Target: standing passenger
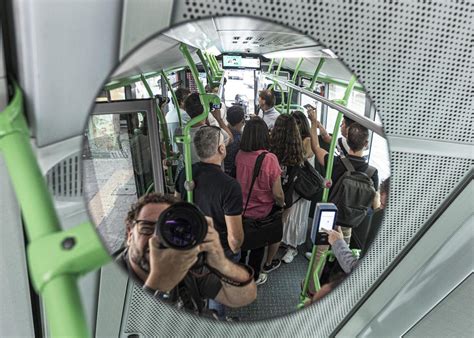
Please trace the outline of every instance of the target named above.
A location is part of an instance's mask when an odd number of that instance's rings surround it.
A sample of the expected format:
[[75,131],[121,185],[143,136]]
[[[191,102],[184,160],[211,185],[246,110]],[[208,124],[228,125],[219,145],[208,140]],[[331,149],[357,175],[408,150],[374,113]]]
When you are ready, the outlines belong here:
[[244,109],[240,106],[233,106],[228,109],[227,115],[227,119],[233,138],[233,142],[227,145],[227,155],[224,161],[225,172],[230,176],[235,177],[235,159],[240,147],[241,138],[242,132],[245,122],[244,115]]
[[178,152],[178,148],[174,140],[175,130],[179,127],[178,110],[179,110],[183,126],[191,119],[185,110],[184,103],[185,100],[190,93],[190,89],[180,87],[176,89],[175,93],[178,103],[178,107],[173,106],[173,109],[169,111],[166,115],[166,122],[168,126],[168,130],[170,135],[170,140],[173,146],[173,150],[175,153]]
[[[276,120],[274,128],[271,133],[271,149],[278,158],[282,171],[282,184],[284,189],[291,184],[290,178],[294,176],[294,171],[297,167],[302,165],[304,161],[303,145],[296,121],[294,117],[286,114],[282,114]],[[297,205],[294,205],[285,210],[283,217],[284,229],[284,238],[295,237],[294,234],[289,234],[288,216]],[[280,242],[270,246],[266,266],[264,266],[264,271],[271,270],[271,260],[278,250]],[[295,244],[297,240],[292,238],[290,244]],[[298,221],[295,220],[295,227],[299,227]]]
[[[192,165],[192,173],[195,186],[194,191],[194,202],[206,216],[211,217],[214,221],[214,226],[219,235],[225,256],[234,262],[238,262],[240,258],[240,250],[244,237],[242,221],[242,193],[241,188],[237,181],[223,172],[221,165],[226,155],[226,148],[221,129],[214,126],[203,126],[195,133],[194,142],[195,150],[201,161]],[[184,200],[186,195],[185,184],[185,171],[182,170],[176,182],[176,195]],[[209,308],[217,311],[219,318],[223,319],[225,315],[225,309],[223,305],[210,300]]]
[[[184,106],[188,114],[192,119],[200,115],[205,111],[200,100],[200,97],[198,93],[192,93],[185,99]],[[222,129],[225,142],[227,144],[232,141],[232,135],[229,129],[223,120],[219,109],[215,109],[210,112],[218,123],[220,128]],[[206,125],[206,120],[203,120],[194,125],[190,130],[191,144],[191,160],[193,164],[199,162],[199,158],[196,152],[194,144],[194,137],[196,133],[201,127]],[[182,128],[177,128],[175,135],[182,135]],[[183,144],[178,145],[181,154],[184,154],[183,149]]]
[[[297,246],[305,242],[308,224],[308,218],[311,201],[305,199],[293,192],[293,206],[285,211],[283,219],[283,237],[282,242],[288,246],[288,249],[282,259],[286,264],[291,263],[298,252]],[[313,165],[314,159],[314,154],[311,148],[311,136],[310,129],[307,117],[301,111],[295,111],[291,114],[295,119],[301,136],[303,148],[304,159],[309,161],[311,165]]]
[[[243,132],[239,151],[235,159],[237,181],[241,184],[242,190],[243,204],[246,204],[249,194],[253,173],[257,158],[262,152],[267,152],[261,166],[260,172],[255,182],[250,196],[248,205],[245,211],[245,216],[254,219],[261,219],[267,217],[275,210],[274,205],[281,207],[284,205],[284,196],[281,183],[281,170],[276,156],[272,153],[268,152],[269,147],[269,137],[268,128],[265,122],[259,117],[253,117],[248,122]],[[264,273],[260,273],[265,251],[265,246],[251,251],[249,257],[249,265],[253,268],[255,272],[254,276],[258,285],[265,283],[268,276]],[[278,267],[281,262],[277,261],[272,265],[273,269]],[[242,258],[245,261],[245,252]]]
[[[280,114],[278,112],[274,107],[275,105],[275,97],[272,90],[265,89],[259,92],[258,102],[260,107],[263,112],[263,119],[267,125],[269,130],[272,130],[274,126],[276,120]],[[258,113],[257,111],[257,115],[259,115]]]

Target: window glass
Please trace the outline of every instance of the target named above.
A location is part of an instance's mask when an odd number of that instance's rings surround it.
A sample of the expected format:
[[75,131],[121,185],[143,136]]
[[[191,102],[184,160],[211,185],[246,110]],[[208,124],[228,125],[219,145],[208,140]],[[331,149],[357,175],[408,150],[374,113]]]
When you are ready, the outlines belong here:
[[[379,182],[381,182],[390,176],[390,157],[388,149],[388,144],[386,140],[377,134],[373,133],[369,160],[369,164],[377,168],[379,177]],[[380,117],[378,113],[376,113],[375,118],[375,123],[382,124]]]
[[[353,90],[349,98],[347,107],[353,111],[363,116],[365,112],[365,93]],[[334,84],[329,84],[329,100],[343,99],[345,92],[345,88],[346,87]],[[334,127],[337,117],[338,112],[334,109],[328,107],[328,113],[326,125],[327,132],[333,133]]]
[[130,205],[136,201],[139,196],[143,195],[153,182],[153,174],[151,158],[150,144],[146,119],[144,113],[136,113],[132,114],[115,114],[93,115],[89,120],[83,154],[84,178],[86,197],[90,214],[99,231],[107,242],[107,246],[112,252],[120,248],[123,242],[124,234],[123,222]]
[[[136,83],[135,81],[135,86],[132,86],[132,89],[135,93],[135,98],[139,99],[144,98],[149,98],[148,92],[147,91],[142,81],[137,81]],[[148,78],[147,81],[153,93],[153,95],[162,94],[161,87],[161,81],[160,83],[161,76],[157,76]]]

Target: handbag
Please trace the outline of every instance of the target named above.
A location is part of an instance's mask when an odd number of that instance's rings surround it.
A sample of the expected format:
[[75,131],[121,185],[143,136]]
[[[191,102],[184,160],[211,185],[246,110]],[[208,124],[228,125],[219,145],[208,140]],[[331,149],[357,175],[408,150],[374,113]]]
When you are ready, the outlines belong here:
[[306,160],[305,161],[296,174],[297,176],[294,183],[294,190],[300,197],[310,201],[321,192],[324,188],[324,179],[316,169]]
[[256,220],[251,218],[245,217],[245,215],[253,188],[255,182],[260,172],[261,166],[267,152],[262,152],[257,158],[253,173],[252,181],[243,214],[244,241],[240,250],[245,251],[259,248],[281,241],[283,233],[282,209],[271,212],[266,218]]

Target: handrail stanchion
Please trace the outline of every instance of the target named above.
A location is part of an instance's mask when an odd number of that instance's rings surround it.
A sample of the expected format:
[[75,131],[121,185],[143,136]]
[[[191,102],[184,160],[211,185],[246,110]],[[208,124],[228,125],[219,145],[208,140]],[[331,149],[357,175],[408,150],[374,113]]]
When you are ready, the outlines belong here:
[[29,131],[23,111],[23,98],[20,88],[15,84],[15,93],[13,99],[4,111],[0,113],[0,150],[4,158],[21,209],[28,241],[28,247],[27,251],[29,274],[36,292],[41,295],[44,303],[50,332],[53,337],[65,336],[86,337],[91,335],[87,327],[86,320],[77,285],[77,277],[98,268],[109,261],[110,257],[99,238],[92,224],[85,223],[66,231],[62,231],[58,219],[51,196],[32,149],[29,138]]
[[315,71],[312,78],[309,88],[310,91],[314,91],[316,84],[317,78],[319,74],[319,73],[323,66],[325,62],[325,58],[321,58]]
[[[341,122],[343,115],[340,111],[338,114],[335,125],[333,131],[330,147],[328,155],[328,160],[326,172],[326,181],[331,181],[334,160],[334,156],[337,140],[339,126]],[[315,244],[312,249],[312,253],[309,265],[307,271],[302,291],[300,297],[300,307],[307,299],[307,294],[310,280],[313,272],[316,278],[319,274],[319,270],[314,272],[313,267],[315,261],[315,257],[317,253],[317,247]],[[338,101],[340,104],[347,105],[348,100],[353,88],[356,81],[355,76],[352,76],[346,89],[343,99]],[[328,201],[329,193],[329,187],[326,186],[323,191],[322,201],[324,203]],[[317,268],[321,270],[323,264],[319,262]],[[319,286],[319,279],[315,282],[315,286]],[[321,260],[326,258],[325,254],[319,259]]]
[[210,103],[220,104],[220,98],[214,94],[207,94],[204,87],[199,79],[199,74],[196,66],[186,45],[182,43],[179,48],[186,60],[196,84],[198,91],[201,103],[204,109],[203,113],[193,118],[185,125],[182,136],[177,136],[176,138],[179,142],[183,143],[186,181],[185,185],[187,200],[188,202],[193,203],[193,194],[194,184],[192,176],[191,142],[190,131],[192,126],[206,119],[210,111]]
[[[297,77],[301,66],[303,61],[304,61],[304,58],[299,58],[299,59],[295,67],[295,69],[291,80],[292,82],[292,83],[296,84]],[[289,88],[288,100],[287,104],[287,108],[286,110],[288,115],[290,112],[290,108],[292,100],[293,90],[293,88]]]
[[213,83],[213,77],[205,57],[200,49],[199,48],[196,52],[202,64],[206,74],[206,76],[208,83]]
[[270,73],[272,72],[274,62],[274,58],[271,58],[270,64],[269,64],[267,72]]
[[[167,125],[165,117],[158,103],[155,101],[157,117],[158,118],[162,136],[163,134],[163,139],[165,146],[166,159],[167,161],[172,158],[172,154]],[[147,92],[151,99],[154,99],[154,96],[150,86],[144,76],[141,73],[141,80],[144,85]],[[167,186],[172,187],[174,183],[172,171],[167,169]]]

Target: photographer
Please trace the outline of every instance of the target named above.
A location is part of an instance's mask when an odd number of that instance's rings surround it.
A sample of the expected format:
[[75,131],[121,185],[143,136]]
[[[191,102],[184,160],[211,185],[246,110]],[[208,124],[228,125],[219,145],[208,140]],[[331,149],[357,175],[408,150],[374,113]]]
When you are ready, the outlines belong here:
[[117,256],[116,261],[126,269],[132,277],[144,285],[144,289],[151,290],[158,298],[199,314],[212,314],[206,307],[208,299],[214,299],[220,303],[230,307],[238,307],[250,304],[256,297],[256,289],[251,268],[233,263],[225,257],[218,235],[210,218],[206,219],[208,224],[207,233],[203,241],[189,250],[179,250],[172,248],[167,248],[162,245],[164,239],[155,235],[157,221],[161,214],[178,201],[172,197],[153,193],[141,197],[131,208],[127,217],[127,239],[125,249]]

